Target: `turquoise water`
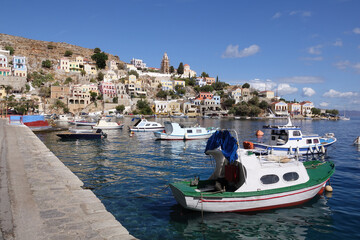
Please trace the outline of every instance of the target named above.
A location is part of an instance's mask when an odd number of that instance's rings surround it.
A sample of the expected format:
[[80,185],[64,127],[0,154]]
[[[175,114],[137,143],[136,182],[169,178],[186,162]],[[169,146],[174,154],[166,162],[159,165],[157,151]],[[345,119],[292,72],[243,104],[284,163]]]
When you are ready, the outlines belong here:
[[[351,143],[360,133],[360,119],[353,119],[349,121],[294,121],[294,125],[300,125],[305,133],[315,133],[322,135],[328,132],[333,132],[339,141],[329,150],[328,159],[336,163],[336,171],[331,180],[334,191],[331,196],[320,196],[300,206],[248,214],[230,213],[205,213],[203,218],[199,212],[194,212],[184,209],[176,203],[168,187],[169,183],[199,176],[202,180],[208,178],[212,172],[214,164],[212,160],[204,154],[206,141],[155,141],[152,133],[137,133],[131,138],[127,129],[107,131],[109,138],[102,140],[60,141],[55,132],[38,134],[39,138],[83,181],[86,187],[92,189],[108,209],[132,235],[140,239],[254,239],[262,238],[271,239],[349,239],[360,238],[360,174],[360,150]],[[283,121],[198,119],[197,122],[206,127],[215,127],[233,129],[238,131],[240,142],[247,140],[256,141],[255,132],[264,125],[285,123]],[[125,118],[125,125],[131,124],[131,119]]]

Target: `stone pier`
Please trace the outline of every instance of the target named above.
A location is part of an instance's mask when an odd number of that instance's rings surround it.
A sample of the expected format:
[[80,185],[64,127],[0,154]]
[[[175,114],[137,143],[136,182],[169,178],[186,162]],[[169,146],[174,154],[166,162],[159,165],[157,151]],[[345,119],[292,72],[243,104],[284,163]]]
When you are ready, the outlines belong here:
[[91,191],[82,188],[83,182],[68,169],[41,141],[27,126],[9,126],[5,120],[0,118],[0,239],[30,240],[53,239],[123,239],[135,239],[105,208],[99,199]]

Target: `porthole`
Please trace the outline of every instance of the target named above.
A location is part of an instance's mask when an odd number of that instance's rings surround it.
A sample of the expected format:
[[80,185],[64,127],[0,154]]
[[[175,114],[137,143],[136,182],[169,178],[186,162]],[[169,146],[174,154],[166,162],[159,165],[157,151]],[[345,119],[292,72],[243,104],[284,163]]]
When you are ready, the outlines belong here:
[[283,179],[286,181],[290,182],[291,181],[295,181],[299,179],[299,177],[298,173],[294,172],[289,172],[287,173],[286,173],[283,175]]
[[260,181],[264,184],[273,184],[279,182],[279,177],[277,175],[273,174],[268,174],[270,175],[265,175],[260,178]]

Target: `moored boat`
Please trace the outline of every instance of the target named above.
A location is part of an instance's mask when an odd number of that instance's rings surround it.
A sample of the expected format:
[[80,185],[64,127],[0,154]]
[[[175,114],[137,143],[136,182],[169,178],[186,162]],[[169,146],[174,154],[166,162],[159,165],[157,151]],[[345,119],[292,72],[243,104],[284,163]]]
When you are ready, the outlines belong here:
[[165,121],[164,124],[165,130],[163,131],[154,132],[156,139],[161,140],[187,140],[206,139],[210,137],[216,130],[215,128],[206,128],[191,124],[191,125],[182,123],[178,123],[167,121]]
[[[148,121],[148,120],[144,118],[140,118],[133,126],[129,126],[129,130],[132,132],[147,132],[156,131],[160,131],[164,130],[164,125],[163,127],[160,123]],[[135,118],[131,120],[134,121],[135,119]]]
[[104,117],[100,119],[99,120],[96,124],[96,125],[91,128],[96,129],[109,130],[116,129],[122,129],[124,125],[124,124],[119,123],[115,122],[112,122],[110,118],[104,118]]
[[307,135],[303,135],[300,127],[293,125],[289,116],[287,125],[270,125],[264,126],[264,130],[265,129],[271,130],[271,134],[268,143],[262,143],[258,142],[250,144],[260,153],[263,154],[273,154],[280,155],[295,154],[299,155],[316,154],[324,154],[329,146],[333,145],[337,140],[334,135],[335,134],[329,133],[322,137],[316,134]]
[[67,132],[57,134],[57,136],[61,138],[62,139],[85,139],[89,140],[94,139],[100,139],[108,137],[106,136],[108,135],[101,130],[102,129],[96,129],[98,130],[94,131],[90,129],[72,129]]
[[171,189],[175,198],[180,205],[185,208],[198,211],[211,212],[239,212],[256,211],[298,205],[303,203],[322,193],[327,182],[334,172],[336,168],[332,162],[311,161],[307,162],[300,162],[295,158],[291,158],[288,156],[257,156],[250,150],[238,149],[237,140],[227,131],[217,131],[208,141],[206,148],[205,153],[214,157],[216,164],[213,174],[206,180],[201,180],[197,178],[191,181],[184,181],[170,184]]
[[354,141],[354,145],[360,145],[360,136],[358,136]]

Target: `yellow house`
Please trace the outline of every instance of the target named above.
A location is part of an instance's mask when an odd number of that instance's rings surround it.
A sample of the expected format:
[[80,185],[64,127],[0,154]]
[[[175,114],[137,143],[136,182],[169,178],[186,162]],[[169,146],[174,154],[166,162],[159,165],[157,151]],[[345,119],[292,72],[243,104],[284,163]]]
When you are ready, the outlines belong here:
[[174,114],[174,113],[178,113],[182,112],[180,110],[180,103],[179,103],[175,101],[172,101],[168,103],[168,107],[167,107],[169,111],[170,112]]
[[84,64],[84,69],[88,75],[89,74],[96,75],[97,73],[96,65],[92,64]]
[[75,60],[76,61],[70,61],[69,64],[69,70],[72,72],[79,72],[81,71],[80,64],[80,63]]
[[167,90],[173,90],[173,81],[165,79],[163,79],[162,81],[161,79],[162,90],[166,91]]
[[64,72],[68,72],[70,71],[69,66],[70,62],[68,58],[61,58],[60,61],[60,69],[66,71]]
[[181,87],[185,87],[185,81],[183,80],[173,80],[173,85],[174,87],[178,85],[183,86]]

